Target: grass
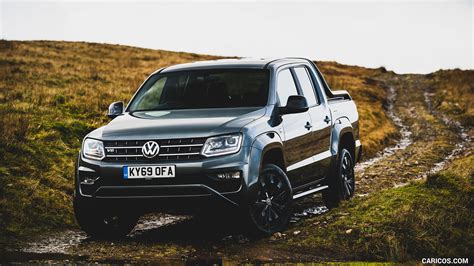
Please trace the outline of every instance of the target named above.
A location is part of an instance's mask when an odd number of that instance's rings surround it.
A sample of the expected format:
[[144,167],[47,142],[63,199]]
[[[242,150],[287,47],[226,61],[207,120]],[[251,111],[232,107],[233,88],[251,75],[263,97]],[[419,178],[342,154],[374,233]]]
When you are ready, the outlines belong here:
[[434,107],[450,116],[456,120],[461,122],[464,126],[473,127],[474,125],[474,70],[468,71],[464,71],[457,69],[452,70],[442,70],[428,75],[426,82],[430,84],[432,91],[435,95]]
[[347,260],[418,261],[423,257],[469,257],[474,247],[474,189],[473,185],[474,171],[474,154],[455,161],[446,171],[428,177],[426,182],[414,182],[406,186],[393,189],[386,190],[363,199],[357,199],[345,203],[335,211],[321,217],[316,217],[305,221],[304,232],[296,238],[290,238],[285,244],[285,248],[292,247],[306,250],[308,253],[324,251],[336,258]]
[[[145,49],[116,45],[76,42],[34,41],[30,42],[8,41],[1,40],[0,46],[0,244],[45,230],[75,226],[71,203],[73,184],[74,162],[83,137],[91,130],[108,122],[105,113],[109,103],[119,100],[127,101],[147,76],[158,68],[179,63],[218,58],[213,56]],[[319,62],[321,70],[327,76],[331,87],[349,89],[357,103],[361,117],[361,135],[368,157],[384,147],[395,133],[395,128],[384,113],[385,89],[375,78],[385,70],[346,66],[330,62]]]

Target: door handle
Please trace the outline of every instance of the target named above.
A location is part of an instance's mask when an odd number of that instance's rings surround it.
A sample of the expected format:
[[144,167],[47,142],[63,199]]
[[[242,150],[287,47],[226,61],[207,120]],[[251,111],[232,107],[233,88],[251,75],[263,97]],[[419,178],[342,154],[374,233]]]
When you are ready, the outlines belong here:
[[330,119],[327,115],[324,120],[324,122],[329,123],[330,121]]
[[313,127],[312,126],[310,122],[307,122],[305,126],[306,129],[309,130]]

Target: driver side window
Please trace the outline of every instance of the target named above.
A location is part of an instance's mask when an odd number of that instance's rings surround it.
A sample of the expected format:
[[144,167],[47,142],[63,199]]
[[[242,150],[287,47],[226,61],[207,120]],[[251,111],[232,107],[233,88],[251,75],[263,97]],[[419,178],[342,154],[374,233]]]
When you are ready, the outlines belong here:
[[277,84],[277,94],[280,105],[281,106],[286,106],[289,96],[295,95],[299,95],[298,94],[294,79],[289,69],[284,69],[286,70],[283,70],[278,73]]

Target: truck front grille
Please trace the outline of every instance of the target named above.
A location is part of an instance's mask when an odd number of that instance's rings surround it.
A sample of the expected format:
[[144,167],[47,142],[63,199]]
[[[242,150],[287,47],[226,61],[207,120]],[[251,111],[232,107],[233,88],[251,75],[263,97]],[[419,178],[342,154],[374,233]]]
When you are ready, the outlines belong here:
[[155,162],[177,160],[179,161],[184,160],[193,160],[201,158],[201,150],[207,138],[187,138],[185,139],[171,139],[151,140],[158,143],[160,147],[158,155],[153,158],[147,158],[143,155],[142,150],[143,145],[150,140],[104,141],[104,144],[106,156],[105,161],[114,162]]

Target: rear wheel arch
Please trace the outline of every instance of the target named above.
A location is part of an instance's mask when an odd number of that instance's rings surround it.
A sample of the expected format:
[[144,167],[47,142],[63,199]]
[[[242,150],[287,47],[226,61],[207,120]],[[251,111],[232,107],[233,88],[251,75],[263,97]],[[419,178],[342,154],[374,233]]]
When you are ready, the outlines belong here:
[[[354,131],[351,124],[347,118],[342,118],[335,121],[332,134],[331,151],[333,155],[333,159],[329,170],[326,182],[329,188],[323,191],[323,200],[328,208],[333,208],[339,205],[339,202],[344,199],[347,199],[353,196],[353,192],[355,188],[355,181],[353,173],[353,169],[355,156],[355,146]],[[344,183],[343,177],[341,174],[341,165],[344,155],[350,159],[351,177],[352,192],[347,195],[346,196],[342,190]]]
[[352,158],[354,159],[355,157],[355,142],[354,137],[352,132],[346,132],[341,135],[339,145],[339,151],[343,148],[347,149],[350,153]]
[[348,118],[343,117],[335,121],[333,128],[331,142],[331,152],[336,158],[339,156],[339,152],[342,148],[346,147],[350,152],[353,158],[355,158],[355,145],[354,130]]

